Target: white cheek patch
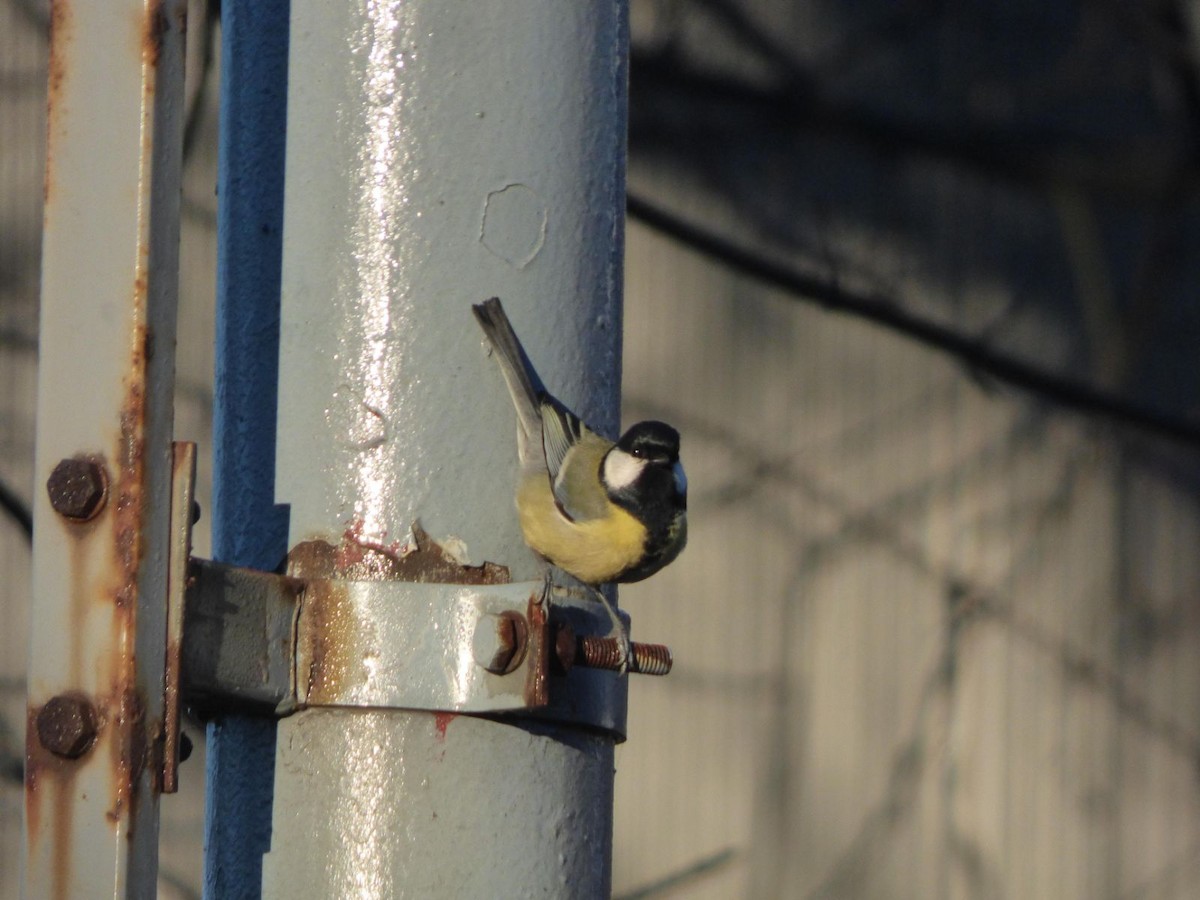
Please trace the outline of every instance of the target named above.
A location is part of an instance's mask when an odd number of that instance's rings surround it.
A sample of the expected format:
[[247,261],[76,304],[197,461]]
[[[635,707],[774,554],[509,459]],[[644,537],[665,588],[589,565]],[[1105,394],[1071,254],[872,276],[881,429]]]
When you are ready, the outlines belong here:
[[672,469],[674,477],[676,489],[680,495],[686,495],[687,491],[687,478],[681,463],[676,461]]
[[646,464],[644,460],[638,459],[618,448],[614,448],[606,455],[603,466],[603,476],[608,489],[614,491],[619,491],[632,485],[642,473]]

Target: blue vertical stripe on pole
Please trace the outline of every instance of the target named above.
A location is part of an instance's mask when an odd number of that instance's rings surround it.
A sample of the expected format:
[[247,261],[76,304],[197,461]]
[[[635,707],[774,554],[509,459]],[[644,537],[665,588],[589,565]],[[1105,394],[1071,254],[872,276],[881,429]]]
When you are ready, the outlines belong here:
[[[212,519],[214,557],[222,562],[265,570],[276,570],[287,552],[287,509],[274,504],[280,295],[290,0],[226,0],[221,4],[222,28],[218,186],[218,251]],[[261,897],[262,856],[270,849],[276,728],[273,720],[226,714],[209,725],[205,837],[204,896],[213,900]]]

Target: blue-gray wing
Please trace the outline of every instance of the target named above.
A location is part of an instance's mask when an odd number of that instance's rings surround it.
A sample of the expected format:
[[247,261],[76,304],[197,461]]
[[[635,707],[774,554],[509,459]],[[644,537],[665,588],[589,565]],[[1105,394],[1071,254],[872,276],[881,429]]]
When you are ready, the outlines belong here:
[[556,503],[563,514],[574,521],[583,521],[604,516],[607,512],[607,496],[599,476],[601,461],[612,444],[589,430],[580,419],[551,397],[545,396],[541,403],[543,443],[549,477]]
[[540,405],[542,420],[542,431],[543,445],[547,466],[552,484],[557,482],[565,459],[571,448],[579,442],[584,431],[581,420],[552,397],[543,394]]

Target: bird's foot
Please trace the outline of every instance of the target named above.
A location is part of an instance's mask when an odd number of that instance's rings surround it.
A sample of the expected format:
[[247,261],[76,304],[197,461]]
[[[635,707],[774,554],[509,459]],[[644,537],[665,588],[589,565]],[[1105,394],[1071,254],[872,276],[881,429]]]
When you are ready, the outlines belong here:
[[630,670],[633,658],[632,643],[628,632],[624,624],[620,619],[615,609],[603,592],[597,588],[593,588],[596,596],[602,603],[610,619],[612,626],[606,638],[616,641],[619,657],[617,672],[619,677],[627,675]]

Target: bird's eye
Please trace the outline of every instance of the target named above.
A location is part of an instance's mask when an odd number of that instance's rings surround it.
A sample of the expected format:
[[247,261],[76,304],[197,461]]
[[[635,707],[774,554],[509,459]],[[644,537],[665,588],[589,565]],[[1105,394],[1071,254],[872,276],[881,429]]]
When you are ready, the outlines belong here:
[[635,448],[631,451],[631,455],[638,459],[644,458],[646,454],[644,450],[640,448]]

